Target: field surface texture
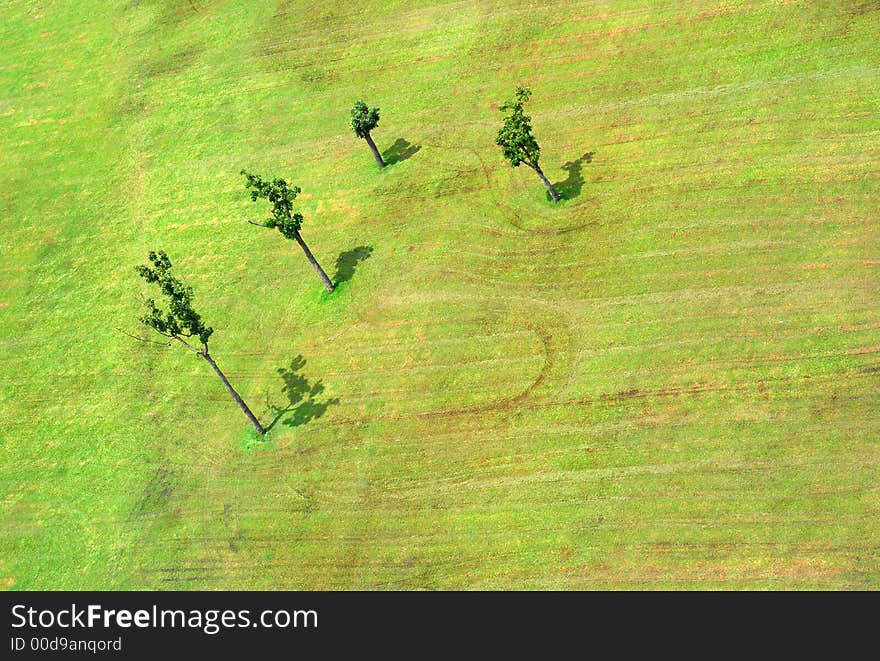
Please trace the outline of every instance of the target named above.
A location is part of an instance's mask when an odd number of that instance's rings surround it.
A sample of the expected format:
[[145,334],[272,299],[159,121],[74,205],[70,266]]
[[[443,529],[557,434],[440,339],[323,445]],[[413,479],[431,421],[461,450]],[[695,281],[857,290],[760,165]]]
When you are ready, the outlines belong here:
[[[0,580],[6,589],[834,589],[880,588],[880,95],[880,4],[875,0],[506,1],[212,2],[3,2],[0,31]],[[259,440],[207,364],[185,350],[134,341],[146,288],[133,269],[151,249],[165,249],[195,293],[195,305],[215,331],[211,353],[270,431]],[[295,243],[245,222],[265,213],[243,190],[242,168],[299,184],[304,238],[339,288],[328,296]],[[532,171],[507,165],[494,143],[502,103],[520,82],[533,90],[527,109],[542,149],[541,166],[565,199],[554,206]],[[383,111],[374,139],[390,165],[380,173],[367,147],[348,128],[349,108],[360,98]]]

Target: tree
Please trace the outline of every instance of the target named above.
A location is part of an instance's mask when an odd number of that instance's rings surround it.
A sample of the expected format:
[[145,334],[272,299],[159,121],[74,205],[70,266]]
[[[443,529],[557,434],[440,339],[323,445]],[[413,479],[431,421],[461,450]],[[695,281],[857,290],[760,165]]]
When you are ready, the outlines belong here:
[[136,268],[138,274],[149,284],[158,284],[161,293],[167,301],[167,310],[161,310],[152,298],[144,300],[148,312],[140,320],[159,334],[176,341],[205,360],[213,369],[235,401],[261,436],[265,430],[247,405],[230,383],[209,352],[208,342],[214,331],[211,327],[206,326],[199,315],[192,307],[193,290],[171,274],[172,264],[166,253],[150,251],[148,257],[151,265],[141,265]]
[[518,167],[522,162],[536,172],[554,201],[560,201],[560,197],[539,166],[540,148],[532,133],[531,118],[523,112],[523,104],[531,97],[531,90],[518,85],[513,100],[506,101],[500,108],[501,112],[507,113],[504,118],[503,125],[496,137],[496,144],[501,147],[504,157],[510,162],[513,167]]
[[350,125],[355,134],[360,138],[365,139],[371,150],[379,168],[383,169],[386,165],[381,156],[370,134],[370,133],[377,125],[380,119],[379,112],[379,108],[375,108],[369,109],[363,101],[357,101],[351,111],[351,118]]
[[303,250],[308,260],[312,265],[329,292],[334,291],[334,285],[311,252],[300,234],[303,218],[302,214],[293,211],[293,202],[301,190],[298,186],[289,186],[285,180],[280,178],[274,178],[271,182],[242,169],[241,174],[246,177],[246,188],[250,189],[250,194],[252,201],[265,197],[272,205],[271,216],[261,223],[247,221],[251,224],[268,228],[277,228],[284,238],[295,240]]

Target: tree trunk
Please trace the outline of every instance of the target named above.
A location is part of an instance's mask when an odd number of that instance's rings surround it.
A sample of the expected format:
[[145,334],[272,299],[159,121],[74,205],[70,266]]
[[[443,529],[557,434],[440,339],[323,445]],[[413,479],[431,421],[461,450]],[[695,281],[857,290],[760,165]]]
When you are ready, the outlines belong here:
[[238,393],[237,393],[211,356],[206,351],[200,354],[211,366],[219,377],[230,394],[248,418],[256,430],[260,435],[264,435],[265,431],[261,424]]
[[536,164],[537,165],[529,165],[536,172],[549,193],[551,197],[554,201],[560,201],[561,198],[550,182],[546,177],[540,167]]
[[364,136],[373,154],[379,168],[383,169],[386,165],[381,156],[374,142],[369,133]]
[[304,252],[308,260],[312,265],[324,284],[327,290],[331,293],[334,289],[334,285],[315,258],[302,238],[298,231],[294,237]]

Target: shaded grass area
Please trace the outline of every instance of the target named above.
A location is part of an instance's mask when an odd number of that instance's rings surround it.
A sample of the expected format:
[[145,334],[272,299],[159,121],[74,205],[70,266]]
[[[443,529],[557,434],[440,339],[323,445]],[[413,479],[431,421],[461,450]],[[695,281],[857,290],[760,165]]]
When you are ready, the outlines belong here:
[[394,142],[383,154],[383,161],[389,166],[402,161],[406,160],[414,155],[421,149],[421,145],[415,145],[403,138],[397,138]]
[[[9,5],[4,11],[0,57],[0,254],[0,481],[0,575],[6,588],[876,588],[880,579],[878,508],[880,321],[878,317],[878,14],[873,4],[728,2],[422,3],[390,3],[133,3],[124,8]],[[186,352],[134,343],[116,328],[136,333],[140,286],[132,267],[161,246],[195,289],[198,307],[215,330],[213,354],[271,431],[258,443],[212,373]],[[340,287],[328,296],[295,246],[246,227],[250,204],[237,173],[242,167],[284,176],[303,188],[304,237]],[[534,89],[530,107],[546,173],[566,199],[553,206],[532,172],[506,166],[493,143],[498,104],[518,81]],[[383,108],[375,138],[393,167],[381,172],[347,126],[348,108],[357,97]]]

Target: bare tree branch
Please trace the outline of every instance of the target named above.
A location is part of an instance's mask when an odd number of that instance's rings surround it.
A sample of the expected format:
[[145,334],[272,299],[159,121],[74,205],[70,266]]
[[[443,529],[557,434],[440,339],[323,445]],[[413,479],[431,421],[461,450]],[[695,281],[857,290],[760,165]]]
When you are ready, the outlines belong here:
[[[187,348],[195,353],[199,355],[208,354],[207,345],[204,346],[204,351],[201,351],[184,340],[181,336],[163,333],[154,329],[152,330],[161,336],[169,338],[169,340],[177,340]],[[117,327],[116,330],[131,338],[139,341],[145,343],[153,344],[165,347],[170,346],[172,342],[159,342],[134,335],[122,329]]]
[[[117,327],[116,330],[133,339],[146,343],[155,344],[161,346],[170,346],[171,342],[166,343],[164,342],[159,342],[139,337],[131,334],[122,329]],[[165,336],[171,338],[171,337],[172,336]]]
[[185,346],[188,349],[201,356],[207,354],[207,345],[205,345],[205,349],[204,353],[191,345],[179,336],[177,335],[172,337]]

